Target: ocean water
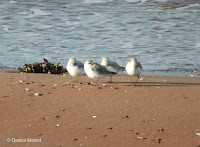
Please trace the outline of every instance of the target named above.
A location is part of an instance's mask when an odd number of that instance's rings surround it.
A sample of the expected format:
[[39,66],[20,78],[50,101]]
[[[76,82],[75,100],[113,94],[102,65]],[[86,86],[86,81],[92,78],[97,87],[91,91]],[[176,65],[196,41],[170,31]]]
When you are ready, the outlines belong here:
[[[179,75],[200,76],[200,0],[72,0],[31,0],[27,1],[23,0],[0,0],[0,69],[16,68],[25,64],[25,63],[42,62],[43,58],[47,58],[50,62],[61,62],[61,65],[66,66],[69,58],[73,56],[84,63],[88,58],[100,63],[103,57],[110,57],[110,59],[118,62],[121,66],[125,66],[131,57],[136,57],[147,73],[155,75],[167,75],[171,72]],[[161,71],[168,71],[167,73]]]

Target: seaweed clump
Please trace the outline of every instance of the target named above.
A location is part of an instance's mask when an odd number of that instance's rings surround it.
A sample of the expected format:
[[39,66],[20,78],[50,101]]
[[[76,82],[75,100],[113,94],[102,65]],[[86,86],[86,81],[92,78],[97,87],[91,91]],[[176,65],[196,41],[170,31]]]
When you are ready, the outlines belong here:
[[27,73],[43,73],[58,74],[63,74],[63,66],[59,66],[60,62],[55,64],[50,63],[47,59],[44,58],[44,62],[40,63],[35,62],[31,64],[25,64],[21,67],[18,67],[18,71],[20,72]]

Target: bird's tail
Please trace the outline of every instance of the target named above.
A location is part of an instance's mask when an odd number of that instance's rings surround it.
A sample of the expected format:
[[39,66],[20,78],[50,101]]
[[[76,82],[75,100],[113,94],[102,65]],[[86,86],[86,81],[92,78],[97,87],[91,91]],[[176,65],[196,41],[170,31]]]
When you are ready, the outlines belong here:
[[110,72],[108,73],[112,75],[116,74],[118,74],[114,72]]
[[125,71],[125,67],[120,67],[120,69],[121,71]]

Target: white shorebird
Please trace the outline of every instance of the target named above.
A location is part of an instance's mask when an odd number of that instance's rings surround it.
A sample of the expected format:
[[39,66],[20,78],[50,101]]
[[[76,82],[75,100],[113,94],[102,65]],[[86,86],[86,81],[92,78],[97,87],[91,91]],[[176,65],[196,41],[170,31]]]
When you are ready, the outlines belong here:
[[89,78],[96,79],[96,84],[97,86],[98,79],[102,78],[107,75],[109,75],[116,74],[116,73],[108,71],[107,68],[97,63],[93,63],[93,61],[91,60],[87,60],[84,65],[84,68],[85,72]]
[[129,75],[134,76],[138,76],[138,78],[136,82],[135,82],[136,84],[142,71],[142,67],[139,61],[138,63],[136,58],[131,58],[131,61],[128,62],[126,66],[126,71]]
[[77,62],[75,58],[70,58],[66,67],[68,72],[71,76],[76,77],[76,81],[75,82],[79,81],[78,80],[78,77],[84,74],[85,74],[84,69],[84,64],[78,61]]
[[[107,69],[109,71],[117,74],[119,71],[124,71],[125,69],[125,68],[118,65],[117,62],[113,61],[111,61],[108,57],[104,57],[102,60],[101,65],[105,66]],[[110,75],[110,82],[112,82],[112,75]]]

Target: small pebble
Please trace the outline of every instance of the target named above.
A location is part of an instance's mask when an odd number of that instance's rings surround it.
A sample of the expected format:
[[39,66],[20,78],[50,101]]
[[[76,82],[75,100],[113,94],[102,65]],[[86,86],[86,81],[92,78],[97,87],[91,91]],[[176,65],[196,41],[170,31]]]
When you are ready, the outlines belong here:
[[18,81],[21,83],[23,83],[23,81],[21,80]]
[[164,132],[164,129],[158,129],[158,131]]
[[58,85],[56,84],[52,85],[55,87]]
[[38,93],[33,94],[36,96],[42,96],[42,94]]
[[103,87],[106,87],[106,84],[103,84]]
[[156,143],[161,143],[161,140],[163,139],[157,138],[154,140]]
[[104,135],[103,138],[108,136],[106,135]]
[[98,116],[93,116],[93,118],[96,118]]
[[32,125],[28,125],[29,128],[33,126]]
[[56,124],[56,127],[60,127],[62,125]]
[[27,91],[31,90],[29,88],[25,88],[26,92]]
[[81,91],[83,89],[80,88],[77,90]]
[[127,90],[124,92],[129,92]]
[[137,139],[140,140],[147,139],[145,137],[141,137],[137,136]]
[[91,83],[87,82],[86,85],[91,85]]
[[141,77],[140,80],[144,80],[145,79]]
[[127,116],[123,117],[125,118],[129,118],[128,114]]
[[196,133],[197,136],[200,136],[200,133]]
[[164,80],[165,83],[169,81],[165,80]]

